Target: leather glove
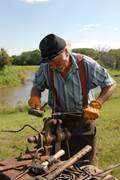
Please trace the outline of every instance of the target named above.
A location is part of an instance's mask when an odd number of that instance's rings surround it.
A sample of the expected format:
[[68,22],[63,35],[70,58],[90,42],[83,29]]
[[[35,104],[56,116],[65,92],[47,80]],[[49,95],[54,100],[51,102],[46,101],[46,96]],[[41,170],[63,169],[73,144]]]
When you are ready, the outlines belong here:
[[84,119],[89,120],[94,120],[98,118],[99,116],[100,118],[100,110],[102,106],[100,102],[96,100],[94,101],[93,101],[87,106],[88,107],[83,110],[84,114],[83,112]]
[[37,109],[41,110],[41,104],[40,97],[38,96],[32,96],[28,101],[29,106],[33,109]]

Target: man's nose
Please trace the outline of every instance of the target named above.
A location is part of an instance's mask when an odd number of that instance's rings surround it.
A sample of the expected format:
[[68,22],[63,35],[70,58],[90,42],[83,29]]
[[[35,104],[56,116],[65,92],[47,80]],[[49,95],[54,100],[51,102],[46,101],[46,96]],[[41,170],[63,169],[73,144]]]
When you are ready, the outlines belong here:
[[52,69],[57,67],[56,66],[55,64],[50,64],[50,68]]

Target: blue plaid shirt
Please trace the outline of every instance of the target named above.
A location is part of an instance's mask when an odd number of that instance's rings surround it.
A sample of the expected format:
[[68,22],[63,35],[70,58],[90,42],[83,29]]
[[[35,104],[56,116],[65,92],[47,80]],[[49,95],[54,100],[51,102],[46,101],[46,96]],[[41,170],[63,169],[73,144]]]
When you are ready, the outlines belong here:
[[[72,65],[69,72],[66,80],[63,79],[60,72],[54,70],[54,85],[57,92],[57,96],[59,97],[60,105],[58,108],[56,104],[56,108],[59,110],[57,111],[67,112],[71,112],[69,111],[76,112],[82,112],[83,108],[83,101],[81,85],[79,74],[79,70],[78,67],[74,53],[71,54]],[[101,66],[95,61],[91,58],[85,55],[83,55],[85,67],[87,73],[88,99],[90,101],[94,99],[94,98],[91,90],[97,87],[103,88],[107,86],[109,86],[115,83],[115,82],[109,74],[106,69]],[[50,88],[49,66],[49,65],[50,64],[46,63],[45,64],[41,64],[41,65],[38,71],[35,76],[35,78],[32,84],[38,88],[40,92],[43,92],[46,88],[49,89],[48,103],[53,109],[53,104],[54,99],[52,95],[52,92]]]

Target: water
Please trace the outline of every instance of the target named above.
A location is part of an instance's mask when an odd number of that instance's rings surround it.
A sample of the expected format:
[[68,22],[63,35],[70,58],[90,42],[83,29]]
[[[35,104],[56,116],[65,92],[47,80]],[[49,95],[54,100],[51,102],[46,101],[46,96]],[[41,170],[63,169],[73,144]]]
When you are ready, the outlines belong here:
[[[30,92],[33,84],[32,85],[32,81],[34,77],[34,73],[28,73],[28,74],[25,81],[24,85],[23,85],[16,87],[10,87],[0,88],[0,103],[4,104],[15,105],[21,102],[27,102],[30,96]],[[42,97],[41,101],[43,102],[47,102],[48,94],[47,90],[42,93]]]

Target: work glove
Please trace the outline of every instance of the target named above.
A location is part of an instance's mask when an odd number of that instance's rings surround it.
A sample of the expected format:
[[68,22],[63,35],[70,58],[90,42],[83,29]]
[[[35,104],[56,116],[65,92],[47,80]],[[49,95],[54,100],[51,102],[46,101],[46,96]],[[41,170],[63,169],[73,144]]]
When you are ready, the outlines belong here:
[[30,108],[35,109],[37,109],[41,110],[41,104],[40,97],[38,96],[31,96],[31,97],[28,101],[28,106],[29,104]]
[[94,101],[92,101],[83,111],[83,113],[84,119],[89,120],[94,120],[98,118],[99,116],[100,118],[100,110],[102,106],[100,102],[96,100]]

